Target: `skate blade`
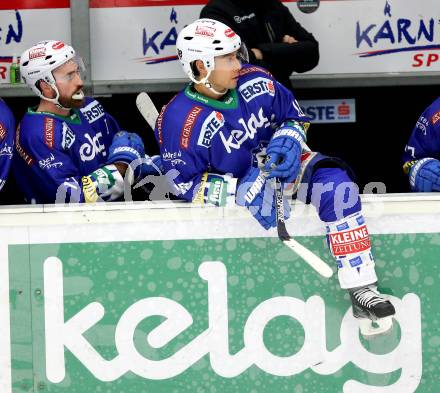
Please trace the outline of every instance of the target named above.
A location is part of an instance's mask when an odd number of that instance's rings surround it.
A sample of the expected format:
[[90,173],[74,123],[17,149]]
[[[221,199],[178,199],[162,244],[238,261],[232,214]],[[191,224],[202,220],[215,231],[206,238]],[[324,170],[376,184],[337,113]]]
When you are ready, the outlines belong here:
[[371,338],[378,335],[385,334],[390,332],[393,325],[393,320],[392,315],[388,317],[382,318],[375,321],[365,318],[359,320],[359,322],[361,333],[366,338]]

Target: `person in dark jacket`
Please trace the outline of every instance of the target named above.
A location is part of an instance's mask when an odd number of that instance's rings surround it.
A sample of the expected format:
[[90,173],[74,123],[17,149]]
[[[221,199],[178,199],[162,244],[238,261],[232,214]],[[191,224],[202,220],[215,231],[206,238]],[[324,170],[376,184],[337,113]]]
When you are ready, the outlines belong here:
[[249,51],[249,62],[267,68],[277,80],[287,87],[291,89],[290,75],[294,72],[300,73],[312,70],[319,62],[319,46],[314,36],[303,28],[294,18],[287,7],[278,0],[265,0],[261,1],[249,0],[210,0],[201,11],[200,17],[213,19],[223,22],[235,31],[245,43]]

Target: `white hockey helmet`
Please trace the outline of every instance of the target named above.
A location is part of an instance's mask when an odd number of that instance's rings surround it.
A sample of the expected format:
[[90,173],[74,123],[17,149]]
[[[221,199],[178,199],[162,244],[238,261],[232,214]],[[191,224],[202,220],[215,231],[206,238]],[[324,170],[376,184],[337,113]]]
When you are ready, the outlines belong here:
[[228,54],[238,50],[241,61],[248,61],[247,51],[239,36],[233,30],[223,23],[212,19],[204,18],[195,21],[182,29],[178,36],[176,45],[178,57],[185,72],[193,82],[200,83],[195,77],[192,67],[192,63],[197,60],[201,60],[209,73],[215,69],[215,57]]
[[[58,104],[59,92],[56,86],[56,82],[52,72],[56,69],[73,58],[83,69],[83,64],[81,59],[76,57],[75,50],[70,46],[61,41],[51,40],[39,42],[22,53],[20,60],[20,71],[24,81],[39,97]],[[38,83],[41,79],[46,82],[55,90],[57,94],[56,98],[52,99],[43,96]]]

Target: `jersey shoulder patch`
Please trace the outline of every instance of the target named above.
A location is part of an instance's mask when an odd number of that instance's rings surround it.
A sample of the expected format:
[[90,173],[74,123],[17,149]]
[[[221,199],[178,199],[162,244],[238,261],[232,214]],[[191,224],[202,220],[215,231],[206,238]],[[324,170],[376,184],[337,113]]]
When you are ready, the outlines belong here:
[[172,104],[178,95],[179,94],[175,94],[167,104],[163,105],[161,109],[155,125],[156,138],[160,146],[161,145],[163,144],[163,132],[162,127],[163,123],[163,119],[167,110],[172,107]]
[[162,109],[156,124],[157,136],[160,145],[164,144],[168,148],[184,150],[189,150],[192,139],[197,140],[201,123],[209,112],[204,104],[188,99],[183,92],[180,92]]
[[21,140],[31,144],[36,140],[42,141],[49,149],[53,149],[55,147],[56,135],[62,131],[62,121],[55,116],[43,113],[39,114],[32,114],[26,113],[20,124],[22,132]]
[[[34,157],[30,156],[32,155],[27,152],[29,151],[27,147],[28,143],[27,139],[23,141],[22,136],[22,128],[21,130],[22,123],[20,123],[17,128],[16,132],[15,147],[18,154],[26,163],[27,165],[32,166],[35,161]],[[25,147],[22,146],[25,145]]]
[[431,124],[432,125],[437,127],[440,126],[440,98],[436,100],[425,110],[426,116]]
[[437,111],[432,115],[430,120],[432,124],[432,125],[436,125],[440,120],[440,110]]
[[85,105],[79,110],[82,114],[90,124],[98,120],[104,116],[105,116],[105,111],[103,107],[100,102],[95,99],[88,97],[85,101]]
[[6,137],[8,133],[8,131],[5,125],[0,121],[0,142],[2,142]]
[[258,66],[252,65],[246,65],[241,68],[239,74],[240,77],[250,74],[254,74],[258,73],[263,74],[271,78],[272,79],[274,79],[273,75],[267,70],[264,68]]

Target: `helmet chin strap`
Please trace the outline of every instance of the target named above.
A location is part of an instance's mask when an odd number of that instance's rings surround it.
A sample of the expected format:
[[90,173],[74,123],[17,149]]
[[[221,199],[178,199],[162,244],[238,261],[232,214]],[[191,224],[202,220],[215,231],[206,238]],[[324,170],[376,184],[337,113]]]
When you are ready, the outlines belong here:
[[218,95],[223,95],[229,90],[226,88],[221,92],[220,92],[215,89],[214,88],[211,83],[208,79],[211,73],[211,70],[208,70],[208,72],[206,76],[200,80],[196,80],[195,78],[191,78],[192,81],[197,84],[203,84],[211,91]]
[[[56,97],[54,98],[48,98],[41,94],[40,95],[41,98],[54,104],[59,108],[62,109],[69,110],[73,108],[63,106],[59,101],[59,97],[60,95],[58,90],[55,84],[50,84],[50,85],[54,90],[56,93]],[[84,94],[82,90],[81,91],[76,93],[71,97],[76,100],[80,100],[84,98]]]
[[228,90],[226,87],[222,92],[218,92],[217,90],[213,88],[211,82],[210,84],[209,80],[206,80],[204,83],[205,86],[210,90],[216,94],[220,95],[224,95]]

